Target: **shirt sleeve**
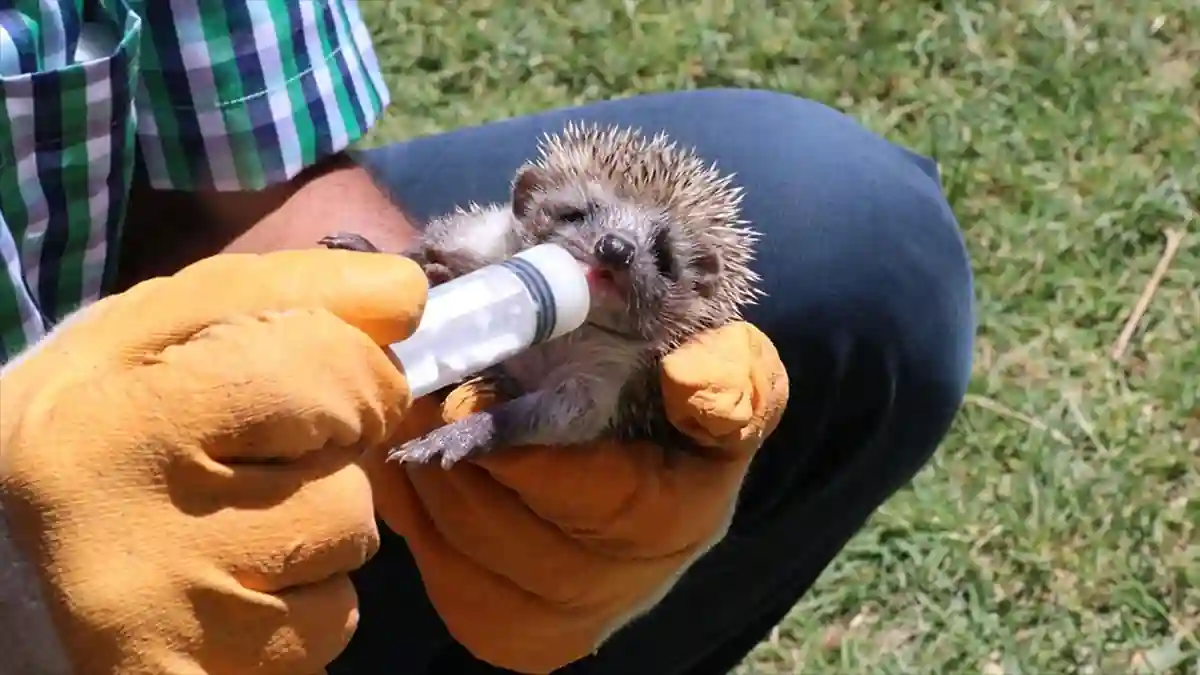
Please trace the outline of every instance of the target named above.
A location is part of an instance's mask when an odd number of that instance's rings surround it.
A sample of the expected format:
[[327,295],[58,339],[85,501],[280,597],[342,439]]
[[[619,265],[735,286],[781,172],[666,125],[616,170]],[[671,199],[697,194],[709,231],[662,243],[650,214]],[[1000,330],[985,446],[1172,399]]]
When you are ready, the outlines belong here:
[[136,98],[138,147],[152,185],[163,190],[257,190],[286,180],[323,158],[347,148],[370,129],[390,100],[368,31],[354,0],[137,0],[131,3],[144,18],[140,65],[140,82]]

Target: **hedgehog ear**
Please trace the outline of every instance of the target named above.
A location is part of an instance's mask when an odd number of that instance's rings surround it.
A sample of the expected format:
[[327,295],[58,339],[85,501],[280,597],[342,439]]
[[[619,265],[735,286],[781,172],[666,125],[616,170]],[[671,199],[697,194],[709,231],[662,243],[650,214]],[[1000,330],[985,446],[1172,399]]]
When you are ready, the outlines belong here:
[[707,299],[712,297],[716,294],[723,267],[720,258],[714,251],[708,250],[697,253],[691,260],[695,288],[701,296]]
[[528,215],[533,205],[534,199],[537,193],[542,191],[548,182],[547,176],[541,168],[531,165],[526,165],[519,170],[513,182],[512,193],[512,206],[514,215],[518,217],[524,217]]

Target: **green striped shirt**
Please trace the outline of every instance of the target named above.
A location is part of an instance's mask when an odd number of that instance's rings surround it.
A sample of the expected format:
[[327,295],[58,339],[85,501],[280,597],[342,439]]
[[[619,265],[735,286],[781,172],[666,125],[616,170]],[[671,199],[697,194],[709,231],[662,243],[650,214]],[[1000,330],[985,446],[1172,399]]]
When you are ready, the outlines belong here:
[[371,42],[354,0],[0,0],[0,315],[0,364],[4,363],[77,308],[100,297],[111,283],[135,156],[139,152],[154,187],[170,189],[256,190],[289,179],[321,158],[341,150],[364,135],[390,101]]

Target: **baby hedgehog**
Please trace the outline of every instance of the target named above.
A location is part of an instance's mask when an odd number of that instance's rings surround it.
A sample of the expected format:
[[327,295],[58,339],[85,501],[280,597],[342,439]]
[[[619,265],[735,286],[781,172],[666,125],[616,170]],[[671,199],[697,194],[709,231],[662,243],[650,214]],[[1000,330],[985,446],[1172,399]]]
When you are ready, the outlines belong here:
[[[538,244],[554,242],[572,253],[588,270],[592,299],[588,319],[579,329],[518,354],[484,374],[504,401],[395,449],[390,457],[423,464],[439,456],[443,467],[505,447],[529,444],[576,444],[608,436],[624,440],[652,440],[676,449],[689,443],[666,419],[660,391],[659,359],[696,332],[740,318],[743,306],[757,301],[759,276],[750,268],[758,235],[740,218],[741,189],[731,186],[731,179],[661,134],[648,139],[637,130],[570,124],[562,133],[542,138],[537,159],[518,168],[509,205],[470,206],[429,222],[415,248],[404,252],[423,265],[432,285],[458,277]],[[378,252],[376,247],[358,234],[341,233],[320,240],[326,247]]]

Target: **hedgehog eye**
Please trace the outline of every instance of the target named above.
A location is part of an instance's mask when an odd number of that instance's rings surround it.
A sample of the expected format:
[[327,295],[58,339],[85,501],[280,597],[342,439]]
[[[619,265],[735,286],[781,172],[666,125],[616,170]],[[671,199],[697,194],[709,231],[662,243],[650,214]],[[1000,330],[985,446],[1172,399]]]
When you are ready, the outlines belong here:
[[652,244],[656,264],[659,274],[672,281],[676,280],[677,276],[674,258],[670,246],[667,229],[661,228],[656,231]]
[[579,224],[585,221],[592,209],[591,205],[582,208],[574,206],[564,206],[554,211],[553,216],[554,220],[569,224]]
[[571,208],[560,213],[558,219],[565,222],[575,224],[582,222],[586,219],[586,212],[581,209]]

